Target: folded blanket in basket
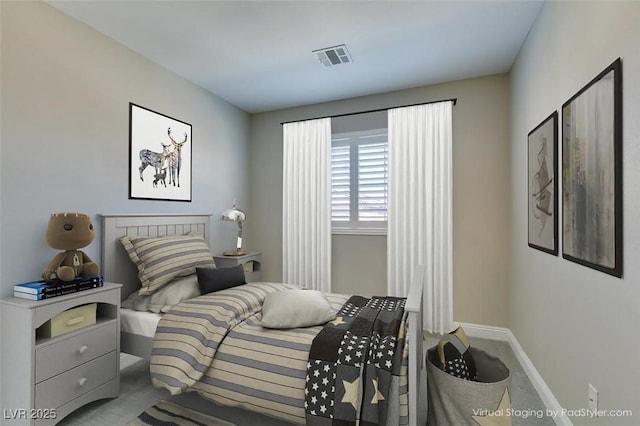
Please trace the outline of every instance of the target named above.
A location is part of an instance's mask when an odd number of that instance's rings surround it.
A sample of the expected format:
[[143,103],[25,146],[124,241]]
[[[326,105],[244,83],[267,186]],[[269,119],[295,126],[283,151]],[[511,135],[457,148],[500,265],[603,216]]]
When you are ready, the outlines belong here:
[[468,350],[473,358],[477,371],[477,381],[464,380],[446,373],[439,367],[438,350],[437,346],[427,350],[427,379],[428,425],[440,425],[473,426],[493,424],[511,425],[511,413],[510,390],[511,378],[509,370],[500,359],[472,346]]
[[438,345],[438,349],[439,367],[444,371],[454,376],[462,379],[475,381],[477,376],[476,371],[476,367],[470,351],[468,350],[470,346],[469,341],[462,327],[458,327],[457,329],[446,335],[442,338]]

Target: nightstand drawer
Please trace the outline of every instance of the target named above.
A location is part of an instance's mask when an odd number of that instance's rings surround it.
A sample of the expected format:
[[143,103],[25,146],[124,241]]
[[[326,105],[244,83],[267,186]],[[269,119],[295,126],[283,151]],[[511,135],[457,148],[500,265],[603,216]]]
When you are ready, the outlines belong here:
[[117,321],[110,321],[91,330],[67,338],[61,337],[51,344],[36,348],[36,361],[35,382],[38,383],[62,372],[91,360],[116,349],[117,335]]
[[116,377],[117,353],[113,351],[89,362],[37,384],[35,388],[35,408],[56,408],[90,391]]

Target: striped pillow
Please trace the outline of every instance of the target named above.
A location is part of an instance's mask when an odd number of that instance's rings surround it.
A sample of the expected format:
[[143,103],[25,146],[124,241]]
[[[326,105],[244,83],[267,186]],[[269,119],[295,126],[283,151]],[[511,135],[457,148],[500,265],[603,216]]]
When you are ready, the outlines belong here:
[[125,236],[120,239],[129,256],[138,268],[138,276],[141,283],[141,288],[138,292],[139,295],[149,295],[166,285],[176,277],[189,275],[196,273],[196,267],[216,267],[208,246],[201,236],[188,235],[186,236],[149,237]]

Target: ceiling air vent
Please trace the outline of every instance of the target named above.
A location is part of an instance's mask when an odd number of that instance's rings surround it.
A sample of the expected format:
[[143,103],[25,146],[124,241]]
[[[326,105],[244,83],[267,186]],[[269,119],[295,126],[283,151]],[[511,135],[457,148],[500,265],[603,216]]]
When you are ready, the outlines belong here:
[[328,67],[344,63],[349,63],[353,61],[348,51],[347,47],[343,44],[340,45],[321,49],[314,50],[313,53],[316,53],[321,63],[326,67]]

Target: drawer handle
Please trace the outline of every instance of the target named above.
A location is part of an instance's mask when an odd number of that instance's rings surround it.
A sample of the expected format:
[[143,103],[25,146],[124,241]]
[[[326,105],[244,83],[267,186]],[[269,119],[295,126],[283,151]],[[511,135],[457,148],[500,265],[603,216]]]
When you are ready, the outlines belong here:
[[83,345],[83,346],[79,348],[79,352],[80,354],[84,354],[88,349],[89,348],[85,345]]
[[84,376],[83,378],[81,378],[78,382],[78,383],[80,386],[84,386],[87,380]]
[[71,319],[67,321],[67,326],[72,326],[83,322],[85,318],[84,316],[80,316]]

